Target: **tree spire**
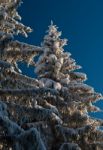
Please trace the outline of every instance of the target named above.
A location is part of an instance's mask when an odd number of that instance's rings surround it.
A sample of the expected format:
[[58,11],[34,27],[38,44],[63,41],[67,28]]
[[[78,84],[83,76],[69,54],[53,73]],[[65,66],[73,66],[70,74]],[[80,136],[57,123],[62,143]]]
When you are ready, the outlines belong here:
[[[43,53],[40,57],[36,65],[36,69],[35,71],[39,76],[40,77],[52,78],[52,79],[57,81],[64,82],[64,81],[68,83],[69,83],[70,77],[70,72],[72,73],[73,70],[81,68],[79,65],[76,65],[75,60],[70,57],[72,55],[68,52],[64,52],[64,46],[67,45],[67,39],[61,39],[61,33],[62,32],[58,31],[58,27],[52,23],[50,24],[48,31],[47,29],[47,34],[44,36],[44,40],[42,44],[42,47]],[[82,74],[81,75],[82,77],[80,78],[85,78],[86,80],[86,76]],[[78,75],[77,74],[78,78],[80,75],[81,74],[77,73]]]
[[[54,45],[55,49],[56,47],[59,48],[61,48],[67,44],[67,39],[60,39],[60,37],[62,33],[63,32],[58,31],[58,27],[52,23],[54,22],[52,20],[50,26],[49,24],[49,29],[47,31],[48,34],[44,37],[44,44],[47,40],[49,44],[49,41],[52,45],[52,47],[54,43]],[[47,46],[46,43],[45,46]],[[53,43],[51,42],[55,42]]]

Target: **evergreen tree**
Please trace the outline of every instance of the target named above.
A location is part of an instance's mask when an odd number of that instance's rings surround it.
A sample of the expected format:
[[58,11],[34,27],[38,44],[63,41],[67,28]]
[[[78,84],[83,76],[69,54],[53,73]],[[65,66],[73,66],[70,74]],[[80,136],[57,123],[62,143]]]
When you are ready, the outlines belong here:
[[36,68],[35,71],[38,75],[38,78],[43,88],[49,88],[59,92],[56,96],[52,95],[51,97],[46,95],[45,97],[42,97],[40,102],[39,103],[43,105],[46,108],[48,108],[54,111],[62,121],[57,122],[59,123],[53,124],[51,125],[52,131],[51,135],[54,134],[53,137],[51,146],[48,146],[47,149],[74,150],[102,150],[103,148],[103,133],[100,129],[100,128],[103,124],[102,120],[100,120],[93,118],[88,115],[88,112],[95,112],[100,111],[100,109],[93,105],[92,102],[96,102],[97,100],[102,99],[102,95],[100,93],[96,93],[92,87],[85,84],[83,83],[87,80],[86,74],[78,72],[76,70],[81,68],[81,66],[77,65],[74,59],[71,58],[71,54],[68,52],[64,52],[63,45],[64,47],[67,43],[67,39],[62,39],[60,38],[61,34],[62,33],[58,31],[56,26],[51,21],[51,25],[49,27],[48,33],[44,38],[42,45],[43,54],[41,54],[36,64]]
[[[22,61],[26,62],[28,66],[30,65],[34,65],[35,67],[35,61],[34,63],[33,59],[37,54],[41,52],[41,48],[36,46],[31,45],[14,40],[14,37],[20,33],[26,37],[28,33],[32,31],[30,27],[27,27],[21,23],[20,22],[21,18],[18,13],[17,10],[18,6],[21,4],[21,0],[0,0],[0,149],[6,150],[15,149],[13,150],[27,149],[24,147],[28,147],[28,149],[32,149],[33,148],[29,148],[30,144],[34,147],[32,143],[36,140],[35,139],[36,137],[40,146],[41,144],[43,146],[42,141],[38,140],[39,136],[38,131],[35,129],[31,129],[26,132],[24,132],[24,130],[21,126],[23,118],[23,117],[26,118],[25,110],[28,112],[30,108],[27,110],[24,109],[27,108],[26,106],[30,106],[32,100],[33,99],[29,96],[35,94],[36,90],[39,85],[39,83],[37,79],[33,79],[23,75],[21,71],[18,67],[18,62]],[[27,139],[31,134],[31,143],[26,146],[26,143],[25,145]],[[28,96],[28,103],[26,100],[26,93]],[[23,136],[27,137],[24,140]],[[36,136],[35,138],[34,136],[35,134]],[[23,108],[24,105],[25,107]],[[21,142],[23,141],[24,143]],[[34,144],[35,145],[38,143]]]
[[[71,54],[68,52],[64,52],[63,46],[65,46],[68,40],[60,38],[61,32],[57,31],[57,27],[51,23],[47,34],[44,38],[43,44],[39,47],[20,42],[14,40],[14,36],[20,33],[27,37],[27,33],[32,31],[30,28],[25,26],[19,22],[20,18],[17,12],[17,8],[21,2],[20,0],[0,0],[0,149],[3,150],[103,150],[103,132],[99,129],[103,125],[103,121],[98,119],[92,118],[88,115],[88,112],[95,111],[101,111],[91,103],[103,98],[102,95],[95,92],[93,88],[83,83],[86,79],[86,74],[75,71],[76,69],[80,69],[80,66],[76,64],[75,60],[71,58]],[[37,78],[31,78],[23,75],[17,64],[21,61],[23,61],[30,65],[36,66],[35,69],[35,73],[37,74]],[[39,57],[35,64],[34,57],[39,54]]]

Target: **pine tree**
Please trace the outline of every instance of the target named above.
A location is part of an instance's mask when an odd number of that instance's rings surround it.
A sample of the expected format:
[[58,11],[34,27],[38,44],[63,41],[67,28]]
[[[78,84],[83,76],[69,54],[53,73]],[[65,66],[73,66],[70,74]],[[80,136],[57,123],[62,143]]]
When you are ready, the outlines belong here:
[[[95,111],[99,111],[101,110],[91,103],[103,98],[102,95],[95,92],[93,88],[83,83],[87,78],[84,73],[76,72],[75,70],[80,68],[80,66],[76,64],[75,60],[71,58],[71,54],[68,52],[64,52],[63,46],[65,46],[68,40],[60,38],[61,32],[58,31],[56,26],[52,22],[41,46],[41,47],[31,45],[14,40],[14,36],[20,33],[27,37],[27,33],[31,32],[30,28],[25,26],[18,21],[22,18],[17,14],[17,9],[21,2],[20,0],[0,0],[0,72],[1,70],[0,77],[0,149],[3,150],[103,150],[103,132],[99,129],[103,125],[103,121],[98,119],[93,118],[88,115],[88,112]],[[37,78],[31,78],[23,75],[21,71],[18,67],[18,63],[23,61],[29,65],[33,65],[35,68],[35,73],[37,74]],[[38,61],[34,62],[34,57],[39,55]]]

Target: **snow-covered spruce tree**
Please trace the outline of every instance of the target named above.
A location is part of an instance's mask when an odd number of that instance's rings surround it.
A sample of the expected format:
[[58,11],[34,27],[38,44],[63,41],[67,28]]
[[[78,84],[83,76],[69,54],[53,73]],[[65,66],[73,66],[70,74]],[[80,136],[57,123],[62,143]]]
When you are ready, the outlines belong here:
[[[48,34],[44,36],[44,40],[41,46],[44,54],[41,54],[37,62],[35,71],[38,75],[38,80],[40,81],[43,88],[49,88],[59,93],[55,95],[51,94],[45,95],[42,97],[39,96],[37,100],[38,104],[43,108],[50,110],[59,117],[59,121],[54,123],[51,119],[47,122],[43,123],[44,128],[44,132],[40,130],[40,134],[45,138],[43,140],[47,149],[60,150],[103,150],[103,132],[98,128],[103,125],[102,120],[94,119],[96,118],[91,118],[88,114],[88,112],[99,111],[101,110],[91,103],[97,100],[102,99],[102,95],[95,92],[93,88],[83,83],[87,78],[84,73],[76,72],[75,70],[80,68],[80,66],[76,64],[75,60],[70,57],[72,55],[68,52],[64,52],[63,46],[65,46],[68,40],[60,38],[62,32],[58,32],[57,28],[52,22],[47,32]],[[47,129],[49,131],[46,131],[46,127]]]
[[[9,149],[18,150],[27,150],[25,149],[31,150],[38,146],[38,150],[40,146],[43,148],[43,143],[41,138],[40,140],[40,136],[39,133],[36,128],[31,128],[26,131],[25,130],[22,126],[23,125],[23,121],[26,120],[27,114],[29,119],[33,118],[34,113],[32,108],[31,110],[32,95],[36,95],[34,94],[39,91],[38,90],[39,83],[37,79],[33,79],[26,76],[22,75],[22,73],[18,67],[18,62],[23,61],[27,63],[29,65],[35,65],[33,59],[40,51],[41,53],[41,48],[24,43],[14,40],[14,36],[19,34],[19,33],[27,37],[27,33],[31,32],[32,31],[30,27],[27,27],[20,23],[21,18],[18,13],[17,10],[18,6],[21,4],[21,0],[0,0],[0,150],[11,150]],[[35,111],[38,112],[37,108]]]

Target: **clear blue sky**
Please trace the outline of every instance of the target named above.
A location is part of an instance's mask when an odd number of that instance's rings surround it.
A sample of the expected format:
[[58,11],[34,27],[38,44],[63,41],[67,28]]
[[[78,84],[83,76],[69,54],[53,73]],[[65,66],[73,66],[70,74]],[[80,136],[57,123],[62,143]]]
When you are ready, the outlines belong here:
[[[87,73],[88,79],[87,83],[95,88],[97,92],[102,92],[103,94],[103,0],[24,0],[24,2],[19,9],[19,13],[21,14],[23,23],[30,26],[34,29],[34,32],[29,35],[29,38],[26,39],[21,37],[18,39],[21,40],[21,41],[36,45],[40,45],[40,44],[43,39],[43,37],[51,20],[53,20],[55,24],[60,28],[58,29],[63,31],[63,37],[68,39],[69,41],[68,46],[65,47],[66,52],[67,50],[72,53],[72,57],[76,60],[78,64],[82,66],[84,68],[80,71]],[[29,72],[25,74],[32,75],[33,77],[33,69],[31,68],[27,70],[24,64],[24,72]],[[97,104],[100,105],[102,109],[103,107],[102,101]],[[103,114],[101,114],[101,117],[103,117]]]

